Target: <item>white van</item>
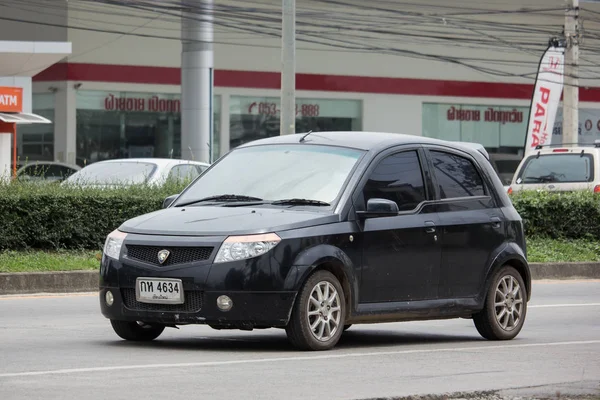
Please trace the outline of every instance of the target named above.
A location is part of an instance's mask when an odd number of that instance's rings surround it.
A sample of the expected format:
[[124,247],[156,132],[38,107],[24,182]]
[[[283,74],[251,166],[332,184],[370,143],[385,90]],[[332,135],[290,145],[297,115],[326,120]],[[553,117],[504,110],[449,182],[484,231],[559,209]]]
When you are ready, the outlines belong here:
[[559,145],[539,146],[530,154],[523,158],[514,175],[508,192],[511,193],[524,190],[563,191],[587,191],[600,192],[600,142],[589,145]]

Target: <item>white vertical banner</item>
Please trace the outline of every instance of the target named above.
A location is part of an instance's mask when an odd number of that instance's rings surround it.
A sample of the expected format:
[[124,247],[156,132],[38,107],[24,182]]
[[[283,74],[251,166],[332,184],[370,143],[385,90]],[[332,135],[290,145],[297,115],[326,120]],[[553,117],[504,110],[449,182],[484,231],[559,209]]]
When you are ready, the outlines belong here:
[[526,135],[525,150],[525,154],[533,150],[539,145],[548,145],[552,143],[552,132],[563,88],[564,76],[564,47],[558,47],[550,46],[543,55],[539,67],[530,109],[529,121]]

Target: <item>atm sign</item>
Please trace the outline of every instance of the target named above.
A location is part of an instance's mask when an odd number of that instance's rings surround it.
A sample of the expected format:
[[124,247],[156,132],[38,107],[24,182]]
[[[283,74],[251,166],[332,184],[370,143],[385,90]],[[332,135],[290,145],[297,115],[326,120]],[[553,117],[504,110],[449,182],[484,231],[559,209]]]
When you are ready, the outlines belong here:
[[18,113],[22,112],[23,108],[23,89],[15,87],[0,87],[0,112],[14,112]]

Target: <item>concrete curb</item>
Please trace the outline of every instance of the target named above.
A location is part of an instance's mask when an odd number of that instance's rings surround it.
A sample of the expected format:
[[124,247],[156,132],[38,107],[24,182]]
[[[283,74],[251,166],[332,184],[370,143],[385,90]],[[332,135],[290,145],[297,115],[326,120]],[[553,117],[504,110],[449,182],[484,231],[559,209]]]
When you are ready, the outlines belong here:
[[[98,290],[99,278],[97,269],[87,271],[43,272],[19,273],[0,273],[0,295],[41,293],[60,293],[93,292]],[[531,263],[530,267],[533,280],[552,279],[600,279],[600,263]]]
[[83,271],[47,272],[15,273],[0,273],[0,295],[36,293],[57,293],[88,292],[97,291],[99,283],[99,272],[95,270]]
[[530,263],[530,268],[533,280],[548,279],[600,279],[600,263],[596,262],[590,262],[586,263]]

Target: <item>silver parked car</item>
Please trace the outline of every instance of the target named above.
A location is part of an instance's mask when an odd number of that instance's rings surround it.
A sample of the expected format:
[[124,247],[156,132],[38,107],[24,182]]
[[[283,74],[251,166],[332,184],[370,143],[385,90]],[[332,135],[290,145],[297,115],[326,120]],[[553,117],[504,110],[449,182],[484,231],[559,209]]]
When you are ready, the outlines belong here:
[[129,158],[127,159],[115,159],[96,162],[87,166],[71,176],[61,184],[66,185],[74,185],[82,187],[117,187],[137,185],[160,186],[169,181],[188,181],[194,179],[201,174],[208,168],[210,164],[186,160],[154,158]]

